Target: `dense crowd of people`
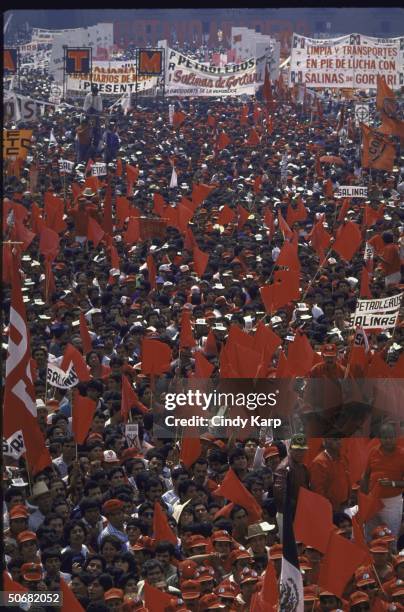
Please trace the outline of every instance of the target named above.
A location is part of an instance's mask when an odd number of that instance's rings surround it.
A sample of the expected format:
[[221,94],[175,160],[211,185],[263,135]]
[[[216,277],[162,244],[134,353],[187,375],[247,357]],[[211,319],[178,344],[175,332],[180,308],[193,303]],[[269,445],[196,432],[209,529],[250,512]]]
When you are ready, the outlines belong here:
[[[353,445],[326,429],[320,438],[309,435],[304,385],[294,383],[280,430],[259,431],[247,438],[241,432],[201,432],[190,444],[196,455],[186,457],[184,436],[159,437],[152,422],[164,412],[164,394],[183,379],[211,377],[217,385],[224,378],[256,378],[246,366],[259,353],[260,378],[331,379],[335,385],[326,397],[340,397],[339,379],[402,378],[404,330],[401,314],[394,329],[369,332],[362,360],[352,361],[355,332],[349,324],[359,298],[397,296],[402,290],[404,187],[399,139],[392,173],[361,168],[360,131],[354,120],[354,101],[329,90],[309,104],[283,83],[282,77],[272,87],[271,105],[259,93],[250,98],[145,99],[125,111],[93,90],[80,107],[73,101],[49,110],[35,122],[10,121],[5,128],[33,129],[31,149],[22,164],[5,161],[3,178],[4,244],[3,358],[7,353],[11,282],[8,270],[12,250],[18,254],[30,339],[38,421],[53,463],[41,472],[30,473],[25,462],[6,459],[3,473],[5,569],[11,579],[31,591],[58,591],[64,581],[84,609],[94,612],[109,610],[269,611],[269,603],[259,604],[256,594],[264,590],[269,565],[280,579],[283,551],[283,519],[286,503],[296,516],[301,488],[322,496],[331,504],[334,533],[362,547],[367,556],[337,594],[326,589],[319,574],[327,552],[297,538],[298,559],[304,585],[304,610],[404,610],[404,533],[403,526],[404,452],[398,414],[365,412],[370,439],[357,438]],[[88,376],[75,390],[51,386],[47,373],[49,361],[60,366],[69,347],[77,348],[85,360]],[[298,266],[299,294],[270,310],[260,289],[290,267]],[[171,350],[170,364],[159,377],[141,368],[144,339],[159,341]],[[78,444],[72,423],[75,392],[97,404],[85,438]],[[332,249],[339,228],[354,221],[361,230],[362,243],[348,260]],[[21,79],[22,94],[45,101],[53,82],[40,71],[29,71]],[[367,185],[368,199],[336,199],[335,190],[341,185]],[[45,255],[39,240],[44,226],[54,230],[60,241],[51,257]],[[250,501],[246,506],[219,490],[230,474],[237,478],[238,495]],[[155,233],[144,237],[131,219],[165,220]],[[137,397],[125,414],[122,408],[124,377]],[[139,425],[137,446],[131,446],[125,434],[125,421]],[[56,223],[49,204],[55,195],[64,212]],[[374,98],[368,93],[372,124],[379,124]],[[92,177],[92,165],[106,163],[105,176]],[[59,171],[60,159],[74,162],[72,173]],[[27,245],[24,241],[18,221],[33,234]],[[368,294],[363,295],[363,269],[368,271]],[[371,245],[373,267],[367,266],[366,245]],[[294,342],[301,342],[302,352],[292,357]],[[174,123],[169,122],[169,104],[175,104]],[[108,225],[106,200],[110,200],[112,225]],[[94,237],[94,220],[103,233]],[[329,235],[323,247],[318,236]]]

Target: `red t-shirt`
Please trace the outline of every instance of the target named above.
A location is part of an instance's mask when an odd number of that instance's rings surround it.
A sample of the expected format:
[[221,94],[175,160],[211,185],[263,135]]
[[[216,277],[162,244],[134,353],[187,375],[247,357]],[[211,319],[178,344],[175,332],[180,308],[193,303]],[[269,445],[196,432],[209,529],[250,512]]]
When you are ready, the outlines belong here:
[[388,453],[384,452],[380,444],[371,450],[369,454],[367,469],[370,474],[370,491],[373,491],[376,486],[380,497],[388,498],[397,496],[404,491],[402,488],[394,487],[387,487],[378,485],[378,480],[382,478],[395,481],[404,479],[404,448],[397,446],[393,453]]

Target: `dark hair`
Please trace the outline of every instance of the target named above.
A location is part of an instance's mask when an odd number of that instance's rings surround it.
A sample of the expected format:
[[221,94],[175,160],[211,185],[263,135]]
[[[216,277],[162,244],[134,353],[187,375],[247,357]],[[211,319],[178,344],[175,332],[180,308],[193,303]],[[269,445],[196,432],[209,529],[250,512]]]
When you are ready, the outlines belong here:
[[[98,581],[104,590],[104,592],[108,590],[113,587],[114,583],[112,578],[109,574],[105,573],[93,577],[90,583],[94,582],[95,580],[99,580]],[[98,607],[97,610],[98,612]]]
[[185,494],[186,494],[190,486],[194,486],[195,487],[196,485],[194,481],[190,479],[187,479],[180,483],[178,487],[178,492],[180,497]]
[[44,549],[41,553],[41,560],[44,564],[48,559],[54,558],[58,558],[60,561],[61,559],[61,551],[60,547],[54,546],[56,547],[52,547]]
[[175,549],[174,545],[170,542],[166,541],[162,541],[157,543],[154,550],[155,553],[164,553],[169,552],[170,556],[174,556],[175,554]]
[[154,559],[149,559],[143,564],[142,569],[142,573],[145,578],[147,578],[148,573],[153,570],[158,568],[159,569],[163,572],[163,567],[161,563],[158,560]]
[[245,452],[244,449],[240,448],[236,448],[230,453],[229,458],[229,462],[231,466],[234,463],[235,459],[242,457],[246,458]]
[[84,489],[84,493],[87,497],[89,494],[90,489],[99,488],[99,486],[98,482],[92,479],[85,484]]
[[84,513],[88,510],[93,509],[95,508],[100,509],[101,505],[101,503],[97,500],[93,498],[89,497],[84,497],[81,501],[79,505],[81,514],[84,515]]
[[87,536],[88,530],[85,524],[80,520],[72,520],[68,522],[67,522],[64,528],[64,540],[66,541],[67,545],[70,545],[70,534],[73,528],[77,526],[79,526],[83,531],[85,536]]
[[128,572],[133,573],[135,573],[137,568],[135,559],[133,554],[129,552],[122,552],[124,553],[119,553],[114,559],[114,564],[117,560],[121,560],[128,563],[129,565]]
[[120,540],[116,537],[111,535],[106,535],[101,540],[99,548],[101,553],[102,553],[103,546],[107,543],[109,543],[116,548],[117,551],[120,552],[122,548],[122,544]]
[[86,570],[90,562],[91,561],[95,559],[101,561],[102,567],[102,572],[104,572],[106,567],[106,562],[104,558],[101,554],[90,554],[86,559],[83,565],[83,569],[85,569]]

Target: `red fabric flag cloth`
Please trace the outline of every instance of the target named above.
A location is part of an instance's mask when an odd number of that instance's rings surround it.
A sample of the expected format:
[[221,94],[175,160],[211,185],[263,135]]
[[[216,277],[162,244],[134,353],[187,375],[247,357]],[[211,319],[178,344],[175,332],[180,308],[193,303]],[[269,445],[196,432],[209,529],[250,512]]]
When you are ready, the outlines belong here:
[[305,545],[312,546],[324,554],[327,549],[330,536],[335,529],[333,522],[333,512],[331,503],[328,499],[303,487],[300,487],[294,523],[294,531],[296,540],[304,542]]
[[320,258],[320,263],[324,260],[326,252],[330,244],[331,240],[331,235],[325,230],[323,220],[321,219],[315,224],[313,229],[310,235],[310,243],[312,247]]
[[71,589],[67,584],[63,578],[60,578],[60,585],[61,591],[63,595],[63,603],[61,608],[61,612],[84,612],[84,609],[79,602],[73,593]]
[[68,343],[66,346],[63,357],[62,362],[60,367],[65,371],[69,370],[70,363],[73,363],[74,368],[77,375],[80,381],[83,382],[89,381],[91,377],[88,368],[84,359],[81,353],[72,345]]
[[83,444],[89,431],[96,409],[96,402],[90,398],[83,396],[76,390],[73,395],[72,420],[72,430],[76,443],[80,445]]
[[274,278],[275,282],[273,284],[264,286],[260,288],[261,298],[268,313],[274,312],[291,301],[299,299],[299,272],[294,270],[287,271],[277,271]]
[[105,196],[104,203],[103,220],[102,224],[102,228],[106,234],[108,234],[112,236],[113,232],[112,207],[112,189],[110,180],[108,180]]
[[159,502],[155,501],[154,507],[153,520],[153,535],[154,539],[158,542],[165,541],[171,542],[175,547],[177,544],[177,537],[170,526],[168,522],[167,515],[163,510]]
[[205,355],[218,355],[218,351],[217,344],[214,333],[212,329],[209,329],[209,330],[203,349]]
[[264,223],[268,229],[268,237],[271,239],[274,233],[274,216],[273,212],[269,209],[268,208],[265,210],[264,217]]
[[253,190],[255,194],[258,194],[260,191],[262,187],[262,176],[256,176],[254,180],[253,186]]
[[45,222],[41,215],[41,210],[35,202],[34,202],[31,207],[31,224],[32,232],[33,230],[36,234],[40,234],[42,230],[45,226]]
[[401,119],[389,117],[385,112],[381,112],[382,121],[382,125],[378,129],[379,132],[386,135],[399,136],[402,140],[404,137],[404,121],[400,120]]
[[288,364],[290,371],[293,376],[306,376],[314,364],[314,351],[306,335],[299,329],[296,332],[294,341],[288,344]]
[[285,240],[286,239],[292,239],[294,234],[286,222],[284,218],[281,214],[280,210],[278,210],[278,226]]
[[338,229],[335,242],[332,246],[333,250],[337,252],[344,260],[349,262],[359,248],[362,242],[362,236],[358,225],[350,220]]
[[319,574],[318,583],[323,589],[332,593],[338,597],[342,597],[346,586],[357,568],[364,564],[366,557],[366,553],[358,545],[351,542],[345,538],[333,532],[330,537],[326,553],[322,561]]
[[7,592],[11,592],[24,593],[28,592],[28,589],[20,584],[19,582],[14,581],[8,572],[4,570],[3,573],[3,583],[4,591]]
[[216,141],[216,147],[219,151],[226,148],[229,144],[230,144],[231,140],[228,135],[224,132],[221,132],[218,137]]
[[148,278],[152,289],[156,289],[156,282],[157,272],[156,267],[153,256],[150,254],[148,254],[146,260],[148,272]]
[[216,120],[215,117],[210,114],[209,114],[207,118],[207,123],[210,127],[215,128],[216,124]]
[[119,156],[117,159],[116,170],[116,176],[121,177],[123,173],[123,169],[122,160]]
[[266,102],[269,110],[271,110],[272,104],[273,104],[273,100],[271,84],[268,67],[266,64],[265,69],[264,80],[263,91],[263,95],[264,99]]
[[16,256],[12,254],[12,277],[11,300],[8,337],[8,352],[5,367],[5,382],[3,410],[3,435],[7,438],[21,430],[23,435],[26,449],[26,458],[30,470],[35,474],[51,464],[51,457],[45,445],[45,440],[37,421],[35,398],[35,391],[32,380],[30,341],[29,330],[27,325],[26,314],[21,288],[21,280],[18,267],[18,261]]
[[226,205],[224,205],[219,214],[217,221],[218,224],[224,226],[231,222],[235,219],[236,215],[233,209]]
[[139,174],[139,169],[137,166],[133,166],[129,164],[126,164],[126,168],[127,180],[128,184],[134,185],[137,182]]
[[372,293],[370,287],[370,275],[366,265],[362,268],[361,276],[360,289],[360,297],[363,298],[372,298]]
[[352,517],[352,541],[363,550],[366,556],[364,563],[367,565],[372,565],[373,561],[372,555],[370,553],[369,548],[367,544],[365,539],[362,525],[360,525],[358,520],[357,515]]
[[120,262],[120,258],[118,252],[116,248],[113,244],[109,247],[111,266],[111,268],[115,269],[120,270],[121,266]]
[[60,239],[58,235],[54,230],[44,227],[41,232],[40,236],[39,249],[40,253],[47,259],[51,261],[55,259],[59,252],[59,247]]
[[342,447],[341,452],[348,462],[351,485],[358,483],[358,481],[362,479],[367,463],[370,450],[374,444],[377,444],[377,440],[371,440],[367,438],[352,437],[342,439]]
[[337,219],[339,222],[343,221],[346,215],[346,214],[350,207],[350,203],[351,199],[349,198],[343,198],[341,206]]
[[251,602],[250,612],[277,612],[279,603],[279,592],[276,572],[274,564],[272,560],[269,560],[263,577],[263,581],[261,590],[253,595],[253,598]]
[[298,244],[295,240],[294,242],[285,241],[279,253],[278,257],[276,261],[276,265],[289,268],[291,270],[300,271],[300,262],[298,256]]
[[165,210],[167,206],[167,205],[161,194],[155,193],[154,192],[153,199],[153,211],[161,217],[165,217]]
[[362,525],[366,522],[372,519],[378,512],[384,508],[384,505],[380,498],[374,495],[374,492],[369,494],[365,494],[360,491],[358,493],[358,512],[356,516],[360,525]]
[[11,284],[12,282],[12,251],[13,245],[9,244],[3,243],[2,252],[3,256],[2,263],[2,279],[4,283]]
[[240,329],[236,324],[231,324],[229,330],[228,338],[226,344],[227,348],[230,348],[237,344],[245,348],[254,349],[254,336],[250,335],[244,331]]
[[395,145],[393,143],[387,136],[378,131],[371,128],[365,124],[361,124],[363,148],[362,149],[362,167],[383,170],[391,172],[393,168],[396,151]]
[[199,438],[188,438],[186,437],[182,439],[181,446],[180,455],[179,459],[188,470],[193,464],[200,456],[202,451],[202,446]]
[[250,131],[248,138],[246,142],[246,145],[251,146],[255,146],[260,144],[260,138],[257,132],[253,127]]
[[292,227],[294,223],[306,220],[307,218],[307,210],[299,196],[295,207],[294,208],[290,202],[287,210],[287,215],[286,220],[289,226]]
[[127,229],[123,235],[124,242],[129,245],[139,241],[140,235],[139,220],[132,217],[129,220]]
[[227,472],[220,486],[214,491],[214,495],[216,496],[224,497],[234,503],[242,506],[247,511],[250,523],[261,521],[262,515],[262,510],[259,505],[249,491],[248,491],[232,469],[230,468]]
[[15,240],[24,243],[20,246],[23,251],[27,250],[34,238],[35,238],[36,234],[28,229],[20,220],[16,219],[15,222]]
[[54,276],[52,269],[52,265],[50,261],[45,261],[45,301],[49,303],[49,298],[56,290],[56,286]]
[[121,405],[121,414],[124,422],[126,422],[130,411],[133,407],[137,408],[144,414],[148,413],[148,408],[140,401],[137,394],[134,390],[128,379],[126,375],[122,375]]
[[275,351],[282,343],[280,337],[276,334],[268,327],[261,321],[258,324],[254,337],[254,342],[253,349],[262,353],[263,353],[264,357],[266,363],[269,363]]
[[386,101],[395,101],[395,95],[393,91],[387,84],[384,76],[377,74],[377,85],[376,106],[377,110],[381,111],[385,109]]
[[101,226],[97,222],[95,219],[89,216],[88,220],[88,224],[87,235],[88,240],[92,242],[95,249],[104,237],[105,233]]
[[62,199],[50,192],[46,192],[44,200],[45,204],[46,226],[51,229],[58,233],[62,232],[68,227],[63,219],[65,210],[64,209],[64,203]]
[[240,115],[240,124],[242,125],[246,125],[248,122],[248,107],[245,105],[243,105],[242,108]]
[[[331,179],[327,179],[324,183],[323,188],[324,195],[329,198],[332,198],[334,193],[334,187],[332,182]],[[320,160],[323,161],[323,159]]]
[[193,216],[194,212],[187,207],[187,206],[180,203],[177,209],[178,229],[184,234],[188,226],[188,224],[191,220]]
[[366,376],[369,378],[391,378],[391,374],[392,368],[389,367],[383,357],[383,354],[379,351],[375,351],[370,362],[367,369]]
[[196,184],[194,182],[192,193],[192,202],[197,206],[201,204],[209,195],[216,187],[215,185],[207,185],[202,183]]
[[209,259],[209,254],[202,252],[196,244],[193,248],[193,256],[194,268],[199,278],[201,278],[205,272]]
[[188,309],[183,309],[181,317],[181,324],[180,322],[181,327],[179,339],[179,349],[186,348],[191,348],[197,345],[193,335],[190,318],[190,313]]
[[229,350],[228,355],[230,360],[230,364],[234,369],[240,378],[253,378],[264,377],[261,372],[265,372],[265,368],[262,368],[263,362],[263,353],[235,343]]
[[99,180],[97,176],[90,176],[85,178],[84,189],[88,187],[92,188],[97,193],[100,188],[100,184]]
[[80,335],[84,352],[85,354],[89,353],[92,349],[92,341],[91,336],[89,332],[85,316],[82,311],[80,314],[80,323],[79,327],[80,329]]
[[240,205],[238,205],[237,208],[238,217],[238,221],[237,230],[241,230],[244,225],[247,221],[250,214],[247,210],[246,210]]
[[186,118],[186,114],[181,111],[175,111],[173,115],[173,126],[175,129],[181,126],[183,122],[184,122]]
[[153,586],[149,584],[146,579],[144,586],[144,598],[145,606],[149,612],[168,612],[169,607],[173,607],[170,609],[175,609],[175,603],[177,602],[178,598],[168,593],[164,592]]
[[199,350],[195,355],[195,378],[209,378],[214,370],[214,366],[206,359]]
[[380,206],[377,210],[373,209],[370,205],[365,205],[363,219],[363,227],[371,227],[379,221],[383,219],[385,207],[384,205]]
[[159,375],[169,370],[172,359],[172,352],[170,348],[166,343],[151,339],[145,338],[142,344],[142,371],[144,374]]

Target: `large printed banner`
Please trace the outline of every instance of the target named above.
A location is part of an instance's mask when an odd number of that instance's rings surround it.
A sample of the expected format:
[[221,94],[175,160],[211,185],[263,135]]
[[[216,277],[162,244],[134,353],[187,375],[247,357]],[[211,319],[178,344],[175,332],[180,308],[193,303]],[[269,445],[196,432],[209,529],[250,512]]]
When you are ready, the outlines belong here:
[[[126,62],[114,61],[93,61],[92,82],[97,85],[101,95],[116,95],[136,92],[136,79],[137,73],[135,61]],[[76,74],[67,76],[67,90],[86,93],[90,92],[91,86],[90,74]],[[140,92],[151,89],[157,85],[157,77],[143,75],[138,75],[137,91]]]
[[293,34],[289,79],[289,85],[302,84],[312,88],[326,88],[375,89],[377,85],[377,75],[382,73],[385,77],[387,84],[393,89],[399,89],[403,84],[403,68],[404,38],[390,38],[384,39],[355,34],[329,39],[315,39]]
[[47,381],[49,385],[59,388],[64,389],[68,389],[73,387],[77,385],[79,381],[74,369],[73,365],[71,364],[67,372],[66,372],[53,363],[48,361],[47,368]]
[[390,329],[396,326],[398,316],[404,292],[400,294],[385,298],[380,299],[358,300],[355,313],[351,316],[351,327],[356,328],[358,325],[364,329]]
[[258,86],[263,83],[258,80],[257,65],[260,60],[252,58],[241,63],[222,66],[208,66],[191,59],[172,49],[168,49],[167,58],[167,67],[165,96],[194,97],[205,97],[238,96],[243,94],[254,95]]
[[31,144],[32,130],[27,130],[3,130],[3,159],[14,158],[25,159]]

